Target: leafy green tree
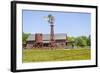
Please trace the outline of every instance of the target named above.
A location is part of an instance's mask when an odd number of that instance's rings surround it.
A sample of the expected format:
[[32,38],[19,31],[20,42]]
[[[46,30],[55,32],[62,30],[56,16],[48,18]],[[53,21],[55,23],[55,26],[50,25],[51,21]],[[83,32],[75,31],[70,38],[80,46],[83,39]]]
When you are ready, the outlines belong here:
[[75,45],[75,41],[74,43],[75,40],[75,37],[71,36],[68,36],[67,38],[68,44],[67,42],[67,46],[72,46],[72,49]]
[[81,46],[82,47],[87,46],[87,42],[88,38],[85,36],[79,36],[81,37],[77,37],[75,41],[75,42],[77,46]]
[[75,41],[75,37],[71,37],[69,36],[68,35],[67,40],[71,42],[74,41]]
[[26,43],[26,41],[28,37],[30,34],[28,33],[24,33],[23,31],[22,35],[22,39],[23,43]]
[[79,47],[90,46],[91,44],[91,36],[89,34],[89,37],[85,36],[73,37],[68,36],[67,39],[68,42],[73,42],[71,43],[70,44],[70,45],[74,44],[74,46],[81,46]]
[[91,37],[90,34],[87,40],[87,45],[90,46],[91,46]]

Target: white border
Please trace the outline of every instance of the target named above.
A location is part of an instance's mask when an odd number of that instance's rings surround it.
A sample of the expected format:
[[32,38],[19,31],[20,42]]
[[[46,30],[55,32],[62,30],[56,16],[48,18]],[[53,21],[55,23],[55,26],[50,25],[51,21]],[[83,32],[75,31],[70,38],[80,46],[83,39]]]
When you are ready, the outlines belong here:
[[[17,15],[16,14],[17,18],[17,25],[16,23],[17,27],[17,31],[16,29],[17,33],[17,46],[16,50],[17,54],[17,70],[26,69],[31,69],[46,68],[59,67],[63,67],[78,66],[93,65],[95,65],[95,60],[96,56],[95,58],[96,50],[95,45],[96,41],[95,36],[96,38],[95,33],[96,33],[95,29],[95,25],[96,21],[95,22],[96,17],[95,19],[96,15],[95,17],[96,14],[95,9],[91,8],[93,9],[89,8],[82,8],[78,7],[80,8],[74,7],[69,7],[65,6],[67,7],[53,6],[37,5],[33,5],[21,4],[17,4],[17,13],[16,11]],[[22,9],[35,10],[42,10],[55,11],[59,11],[74,12],[82,12],[91,13],[91,41],[92,39],[91,43],[92,47],[91,45],[91,60],[87,60],[81,61],[83,60],[79,61],[66,61],[52,62],[32,63],[22,63]]]

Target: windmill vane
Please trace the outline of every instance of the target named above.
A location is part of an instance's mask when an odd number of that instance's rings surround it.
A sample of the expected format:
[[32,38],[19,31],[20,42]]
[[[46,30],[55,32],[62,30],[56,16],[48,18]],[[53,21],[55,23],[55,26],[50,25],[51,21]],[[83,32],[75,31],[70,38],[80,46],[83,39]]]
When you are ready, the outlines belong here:
[[44,17],[46,21],[47,19],[48,23],[50,23],[52,26],[54,22],[54,16],[50,14],[46,17]]

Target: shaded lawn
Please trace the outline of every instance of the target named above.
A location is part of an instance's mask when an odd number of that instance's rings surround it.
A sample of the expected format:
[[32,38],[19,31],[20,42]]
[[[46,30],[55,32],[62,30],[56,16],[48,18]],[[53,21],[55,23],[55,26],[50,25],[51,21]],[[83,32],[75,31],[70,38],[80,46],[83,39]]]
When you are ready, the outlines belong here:
[[90,49],[71,49],[67,50],[63,49],[55,50],[48,50],[40,48],[43,50],[37,49],[33,50],[35,49],[24,49],[23,52],[23,59],[22,57],[23,62],[34,62],[49,61],[58,61],[73,60],[86,60],[91,59],[91,56]]

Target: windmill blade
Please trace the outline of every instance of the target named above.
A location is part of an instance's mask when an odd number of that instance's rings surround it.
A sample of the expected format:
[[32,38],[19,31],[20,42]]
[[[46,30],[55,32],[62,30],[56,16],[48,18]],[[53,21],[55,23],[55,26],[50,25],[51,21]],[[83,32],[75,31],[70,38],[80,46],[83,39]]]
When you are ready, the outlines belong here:
[[44,18],[44,20],[48,21],[50,19],[46,16],[42,17]]

